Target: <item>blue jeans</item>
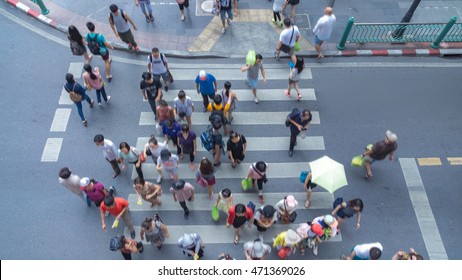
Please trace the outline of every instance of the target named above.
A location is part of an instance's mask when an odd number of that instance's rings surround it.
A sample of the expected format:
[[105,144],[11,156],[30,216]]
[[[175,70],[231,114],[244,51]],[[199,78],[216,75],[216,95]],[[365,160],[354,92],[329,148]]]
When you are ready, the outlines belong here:
[[222,20],[224,20],[226,18],[226,14],[228,14],[228,18],[232,20],[233,19],[233,15],[231,5],[229,9],[230,10],[226,10],[220,9],[220,15]]
[[146,15],[146,9],[148,10],[149,14],[152,14],[152,10],[151,1],[149,0],[139,0],[139,5],[144,15],[145,13]]
[[103,98],[107,103],[107,98],[104,86],[102,87],[100,88],[102,89],[96,90],[97,103],[101,103],[101,94]]
[[85,121],[84,114],[83,116],[82,102],[84,100],[85,100],[90,104],[91,104],[91,100],[88,95],[84,94],[82,94],[82,101],[74,102],[77,107],[78,113],[82,121]]

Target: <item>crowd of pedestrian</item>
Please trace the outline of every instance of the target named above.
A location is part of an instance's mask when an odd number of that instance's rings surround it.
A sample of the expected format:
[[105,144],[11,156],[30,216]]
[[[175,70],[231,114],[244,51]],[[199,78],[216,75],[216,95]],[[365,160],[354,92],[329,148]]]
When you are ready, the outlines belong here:
[[[201,95],[203,103],[203,113],[209,113],[210,127],[204,132],[194,131],[193,115],[198,114],[191,98],[184,90],[179,90],[171,105],[162,98],[172,85],[173,78],[169,68],[167,57],[154,47],[147,59],[147,69],[141,75],[140,89],[144,99],[148,101],[156,121],[156,131],[141,150],[122,140],[118,146],[101,134],[94,135],[94,142],[111,166],[114,178],[126,170],[126,163],[132,164],[138,174],[133,183],[139,206],[145,201],[152,207],[157,206],[162,209],[162,182],[165,175],[170,175],[171,182],[169,190],[184,212],[184,218],[188,219],[191,214],[187,204],[194,203],[196,189],[192,183],[185,180],[179,170],[179,163],[189,154],[189,168],[195,175],[195,184],[205,189],[210,200],[214,199],[214,188],[217,184],[216,173],[220,172],[221,154],[227,154],[231,166],[235,168],[246,160],[247,141],[245,136],[231,127],[235,122],[232,112],[238,109],[239,96],[231,89],[231,82],[225,81],[220,93],[217,78],[205,70],[201,70],[194,79],[197,93]],[[263,187],[272,176],[269,163],[259,160],[248,164],[248,173],[242,184],[246,184],[257,193],[260,206],[235,200],[230,187],[222,188],[215,197],[215,208],[227,214],[226,226],[234,229],[233,244],[239,244],[240,232],[247,223],[249,228],[255,227],[256,239],[245,243],[243,247],[245,258],[250,260],[267,259],[273,248],[265,243],[263,234],[277,222],[289,226],[297,221],[298,202],[292,194],[287,193],[274,205],[265,205]],[[118,196],[115,187],[106,188],[100,181],[72,174],[70,168],[64,167],[59,171],[59,182],[87,203],[89,208],[93,204],[99,208],[103,231],[110,215],[114,216],[113,228],[117,228],[121,218],[129,230],[131,239],[119,234],[110,240],[110,250],[120,251],[125,259],[131,259],[131,253],[143,253],[143,244],[135,240],[136,234],[130,214],[130,206],[127,200]],[[357,219],[356,229],[360,229],[361,217],[364,207],[362,199],[354,198],[346,201],[339,197],[334,202],[332,212],[299,224],[297,230],[287,229],[274,236],[273,246],[282,260],[299,251],[303,256],[307,247],[317,256],[319,245],[337,235],[345,220],[356,215]],[[92,58],[86,51],[87,45],[93,55],[100,55],[105,62],[107,82],[111,81],[109,52],[106,48],[113,48],[101,34],[95,33],[94,23],[87,22],[89,32],[84,38],[74,26],[69,26],[69,39],[78,53],[84,56],[86,62],[83,74],[84,86],[77,83],[71,73],[66,74],[64,87],[77,107],[82,122],[86,127],[87,121],[83,115],[82,101],[86,101],[92,109],[94,102],[86,92],[95,89],[98,105],[102,106],[101,101],[109,102],[111,96],[107,95],[104,82],[98,68],[90,65]],[[289,98],[292,85],[296,89],[298,101],[302,98],[298,84],[304,65],[303,59],[294,53],[301,33],[294,24],[294,10],[299,1],[288,0],[282,1],[274,0],[274,22],[286,26],[281,33],[275,54],[277,61],[281,51],[288,53],[290,69],[288,89],[284,92]],[[389,157],[391,161],[397,146],[397,135],[387,130],[385,139],[369,146],[362,155],[367,179],[372,178],[371,163]],[[303,139],[312,120],[312,113],[307,109],[294,109],[287,117],[285,124],[291,133],[287,156],[292,157],[299,135]],[[136,26],[127,13],[113,4],[110,8],[109,21],[115,34],[137,52],[138,48],[129,25],[136,31]],[[141,224],[140,238],[161,250],[163,242],[170,236],[169,228],[156,213],[153,218],[147,217]],[[254,96],[254,102],[258,104],[257,83],[260,74],[266,84],[267,80],[261,54],[256,54],[253,63],[248,63],[240,69],[248,74],[246,81]],[[197,233],[184,233],[177,243],[185,255],[197,260],[203,257],[205,250],[205,243]],[[321,43],[330,36],[335,18],[330,7],[314,28],[316,47],[321,59]],[[379,242],[356,245],[344,259],[379,259],[384,248]],[[226,29],[225,20],[230,26],[232,18],[239,13],[233,6],[239,1],[215,0],[222,18],[223,34]],[[312,191],[316,186],[309,168],[301,181],[306,192],[305,209],[310,207]],[[135,0],[135,4],[140,6],[147,21],[154,21],[149,1]],[[211,154],[201,159],[196,170],[196,158],[199,134],[201,143]],[[398,251],[392,259],[423,259],[411,248],[409,253]],[[141,168],[149,156],[153,159],[156,171]],[[145,180],[144,172],[158,172],[156,183]],[[280,12],[291,5],[291,18],[281,19]],[[187,1],[177,1],[181,10],[189,5]],[[176,152],[170,151],[168,144],[170,140]],[[229,138],[224,142],[223,137],[228,135],[230,129]]]

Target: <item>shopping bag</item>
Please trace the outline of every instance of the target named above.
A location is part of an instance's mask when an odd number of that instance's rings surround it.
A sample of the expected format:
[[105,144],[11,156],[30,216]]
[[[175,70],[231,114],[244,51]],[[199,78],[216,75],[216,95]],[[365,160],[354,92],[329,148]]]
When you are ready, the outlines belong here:
[[295,51],[297,51],[297,52],[301,50],[301,47],[298,41],[297,43],[296,41],[295,46]]
[[363,166],[364,162],[364,158],[360,155],[353,157],[351,164],[352,166],[359,167]]
[[213,207],[211,212],[212,218],[214,221],[218,221],[219,217],[219,211],[217,206],[216,206],[214,207]]
[[252,179],[250,178],[246,178],[241,181],[242,188],[245,192],[246,191],[252,188]]

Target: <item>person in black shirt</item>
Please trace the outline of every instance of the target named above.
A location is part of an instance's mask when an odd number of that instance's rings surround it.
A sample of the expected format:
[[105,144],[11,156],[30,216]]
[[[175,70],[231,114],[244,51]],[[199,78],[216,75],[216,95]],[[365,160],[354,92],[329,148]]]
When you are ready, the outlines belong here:
[[140,89],[142,94],[144,98],[144,100],[148,100],[148,101],[155,116],[156,116],[156,101],[160,101],[162,96],[162,85],[159,79],[155,78],[154,78],[152,74],[148,72],[144,72],[142,75],[143,80],[140,83]]
[[389,156],[390,162],[394,157],[394,153],[397,148],[397,135],[389,130],[387,130],[385,139],[377,142],[373,144],[372,148],[363,153],[362,156],[364,159],[364,165],[366,172],[365,179],[371,178],[373,175],[371,171],[371,165],[373,161],[378,160],[382,160]]
[[289,116],[290,128],[291,135],[290,136],[290,142],[289,151],[288,153],[289,157],[292,157],[293,153],[294,146],[296,145],[297,136],[299,135],[301,131],[305,131],[307,130],[312,119],[312,116],[310,111],[305,109],[302,112],[298,111],[294,112],[293,114]]
[[243,161],[245,156],[247,145],[245,137],[242,135],[233,130],[231,130],[229,140],[228,138],[227,144],[227,148],[228,156],[231,161],[231,166],[234,168]]

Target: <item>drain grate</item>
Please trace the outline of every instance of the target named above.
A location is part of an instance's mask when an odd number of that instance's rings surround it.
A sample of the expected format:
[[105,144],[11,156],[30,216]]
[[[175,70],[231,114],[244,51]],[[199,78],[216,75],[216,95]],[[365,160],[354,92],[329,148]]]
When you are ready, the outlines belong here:
[[211,12],[212,12],[213,5],[214,1],[212,0],[196,0],[196,16],[213,16]]
[[295,17],[295,25],[300,29],[311,29],[310,23],[309,16],[308,14],[296,14]]

